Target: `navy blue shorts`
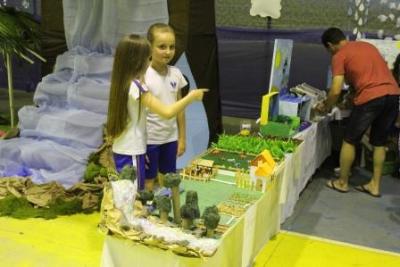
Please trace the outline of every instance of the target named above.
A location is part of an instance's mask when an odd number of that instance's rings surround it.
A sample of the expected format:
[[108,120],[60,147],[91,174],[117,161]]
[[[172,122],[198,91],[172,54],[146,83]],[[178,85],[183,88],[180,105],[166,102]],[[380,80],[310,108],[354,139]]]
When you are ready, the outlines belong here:
[[[113,156],[116,169],[120,173],[123,168],[123,167],[127,165],[136,167],[136,177],[138,184],[138,189],[140,190],[144,190],[145,168],[145,154],[133,156],[131,155],[125,155],[121,154],[113,153]],[[133,160],[135,160],[135,164],[133,164]]]
[[173,142],[170,142],[165,144],[157,145],[147,145],[147,150],[146,155],[148,159],[146,171],[146,178],[149,179],[156,178],[158,172],[164,174],[174,172],[176,172],[177,145],[177,140]]
[[370,139],[371,146],[384,146],[386,142],[391,129],[394,124],[399,112],[399,96],[395,95],[388,95],[372,100],[362,105],[354,106],[347,125],[344,138],[344,141],[354,145],[358,144],[366,130],[371,126]]

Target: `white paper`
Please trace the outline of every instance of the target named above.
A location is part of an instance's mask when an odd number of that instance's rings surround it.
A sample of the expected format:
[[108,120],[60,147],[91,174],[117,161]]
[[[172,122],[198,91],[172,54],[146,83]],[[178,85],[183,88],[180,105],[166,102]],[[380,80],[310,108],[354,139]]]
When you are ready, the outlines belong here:
[[281,15],[280,11],[281,9],[281,0],[267,0],[269,1],[263,0],[251,0],[251,4],[250,15],[252,16],[256,16],[258,15],[262,17],[266,17],[269,16],[275,19],[280,17]]

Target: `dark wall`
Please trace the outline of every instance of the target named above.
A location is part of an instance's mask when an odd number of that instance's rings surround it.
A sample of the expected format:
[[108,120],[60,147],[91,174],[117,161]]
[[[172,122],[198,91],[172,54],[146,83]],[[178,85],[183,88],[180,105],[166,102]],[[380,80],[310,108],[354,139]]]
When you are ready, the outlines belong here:
[[[305,82],[317,88],[325,90],[330,56],[325,50],[322,45],[318,43],[321,34],[317,31],[307,33],[303,32],[297,32],[293,33],[284,31],[275,32],[243,30],[233,30],[221,32],[219,29],[218,38],[220,80],[220,89],[222,108],[222,115],[229,116],[251,118],[258,118],[260,114],[261,100],[262,95],[268,91],[269,80],[272,61],[274,42],[274,38],[285,38],[294,40],[289,80],[289,88]],[[303,42],[306,35],[310,42]]]
[[67,49],[65,38],[63,20],[63,11],[62,0],[42,0],[41,7],[42,16],[41,21],[42,45],[42,52],[43,56],[47,59],[47,62],[42,64],[42,76],[52,73],[55,63],[56,57],[66,51]]
[[[41,78],[41,63],[38,61],[33,64],[27,62],[14,56],[12,61],[13,69],[12,67],[13,75],[13,83],[14,89],[19,89],[29,91],[35,90],[37,84]],[[40,22],[41,10],[41,0],[31,0],[27,1],[28,5],[23,5],[22,0],[8,0],[5,6],[14,7],[19,10],[27,12],[31,14]],[[7,81],[7,73],[2,56],[0,56],[0,88],[5,88],[8,86]]]
[[220,88],[222,108],[222,114],[226,116],[256,118],[259,114],[261,99],[262,95],[266,93],[268,84],[272,58],[273,44],[267,41],[221,40],[218,43],[220,74]]

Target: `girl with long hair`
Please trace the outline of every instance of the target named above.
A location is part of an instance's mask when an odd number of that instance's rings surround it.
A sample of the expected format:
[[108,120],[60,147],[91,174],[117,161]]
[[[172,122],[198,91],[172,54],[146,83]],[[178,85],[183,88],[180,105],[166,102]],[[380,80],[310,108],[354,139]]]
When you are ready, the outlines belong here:
[[136,172],[138,183],[138,189],[143,191],[145,176],[145,158],[147,137],[146,128],[146,115],[147,109],[167,119],[175,116],[185,108],[189,104],[194,101],[201,101],[207,89],[199,89],[190,91],[188,95],[180,100],[170,105],[165,105],[149,92],[144,82],[144,75],[150,63],[151,47],[148,41],[138,35],[132,34],[122,38],[117,46],[114,59],[111,82],[107,121],[106,126],[108,136],[112,138],[113,142],[112,149],[116,168],[118,172],[126,165],[136,165]]

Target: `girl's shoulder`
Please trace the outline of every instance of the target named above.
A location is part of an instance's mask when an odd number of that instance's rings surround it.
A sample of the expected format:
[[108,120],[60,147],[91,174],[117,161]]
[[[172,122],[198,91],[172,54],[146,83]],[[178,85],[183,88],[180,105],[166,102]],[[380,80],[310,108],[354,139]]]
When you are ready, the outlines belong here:
[[140,94],[147,92],[148,92],[148,87],[143,83],[139,80],[136,79],[132,81],[129,90],[129,94],[133,96],[134,98],[138,98]]
[[168,65],[168,72],[174,74],[181,74],[182,72],[181,73],[180,69],[175,66]]

